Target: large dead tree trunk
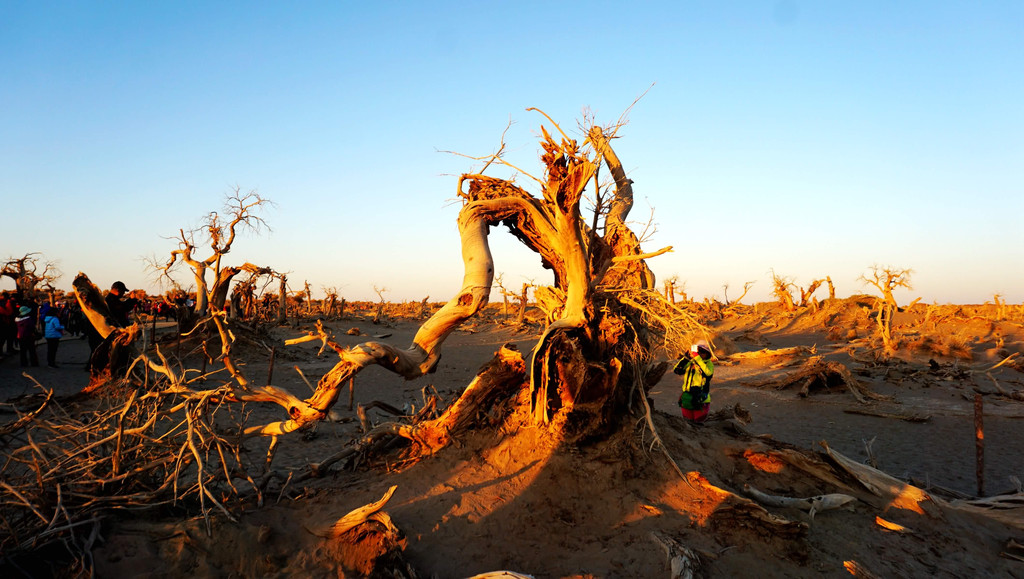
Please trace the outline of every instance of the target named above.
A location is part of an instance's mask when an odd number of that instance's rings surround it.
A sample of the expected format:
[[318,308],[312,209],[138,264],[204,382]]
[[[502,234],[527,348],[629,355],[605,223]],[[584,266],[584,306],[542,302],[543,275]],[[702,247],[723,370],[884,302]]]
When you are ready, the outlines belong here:
[[[577,433],[611,425],[624,414],[637,388],[651,378],[650,355],[651,341],[642,316],[652,294],[662,301],[645,258],[670,250],[644,254],[638,238],[625,223],[633,201],[631,184],[609,143],[610,136],[596,126],[587,133],[587,142],[598,154],[584,152],[577,142],[565,136],[558,142],[542,127],[546,179],[540,180],[542,197],[535,197],[510,181],[471,173],[460,178],[458,193],[465,203],[459,217],[465,275],[462,290],[420,328],[408,350],[375,341],[345,349],[321,336],[337,353],[341,360],[320,380],[314,396],[289,410],[292,419],[263,427],[262,434],[280,434],[323,418],[339,396],[340,388],[367,365],[378,364],[411,380],[433,370],[442,344],[452,331],[486,304],[494,274],[488,242],[489,228],[500,223],[540,257],[543,265],[553,273],[554,286],[537,290],[537,298],[551,318],[530,361],[530,399],[534,420],[539,423],[562,422],[571,412],[578,415],[574,423],[588,425]],[[595,192],[604,219],[601,236],[581,218],[580,200],[603,160],[616,180],[614,190],[605,202],[601,191]]]
[[104,340],[91,354],[89,383],[81,392],[85,394],[93,394],[122,376],[128,361],[134,353],[132,345],[141,331],[137,323],[125,328],[120,328],[106,306],[102,292],[89,279],[85,274],[79,273],[73,282],[76,299],[87,319]]
[[279,325],[286,323],[287,319],[287,279],[285,275],[281,275],[280,278],[278,311],[275,323]]
[[210,306],[214,311],[222,311],[227,300],[228,290],[232,280],[242,269],[234,267],[223,267],[218,274],[217,278],[211,291]]

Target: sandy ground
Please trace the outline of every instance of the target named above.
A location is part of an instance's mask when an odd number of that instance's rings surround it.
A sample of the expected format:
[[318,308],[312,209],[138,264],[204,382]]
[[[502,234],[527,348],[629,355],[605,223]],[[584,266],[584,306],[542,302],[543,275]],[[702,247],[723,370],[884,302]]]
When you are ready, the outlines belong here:
[[[860,405],[845,391],[825,392],[801,399],[794,390],[776,391],[746,387],[741,382],[763,374],[763,366],[747,364],[732,366],[718,364],[714,381],[713,409],[740,404],[753,418],[748,430],[806,448],[820,449],[819,441],[826,440],[831,447],[859,460],[868,460],[866,444],[870,443],[879,468],[902,478],[912,478],[970,494],[977,494],[976,457],[972,380],[936,380],[926,385],[894,385],[881,380],[868,381],[876,392],[896,396],[897,404],[876,403],[875,407],[891,412],[911,411],[932,416],[923,423],[847,413]],[[355,400],[357,404],[379,399],[398,406],[419,404],[422,400],[421,389],[433,387],[446,396],[455,396],[472,378],[481,364],[506,342],[515,343],[525,352],[536,342],[536,332],[517,332],[510,328],[485,327],[479,332],[458,331],[448,342],[437,373],[411,383],[377,367],[369,368],[361,377]],[[1011,477],[1024,478],[1024,403],[985,397],[985,484],[989,494],[1013,489]],[[0,401],[37,390],[32,379],[61,395],[74,394],[88,382],[88,374],[83,370],[90,351],[85,340],[65,336],[58,351],[58,369],[45,367],[45,342],[38,346],[41,368],[21,368],[17,354],[0,359]],[[277,383],[301,397],[307,389],[293,368],[297,364],[312,382],[334,364],[330,356],[315,358],[316,345],[303,345],[283,352],[276,366]],[[398,344],[410,343],[417,326],[409,321],[382,328],[361,320],[334,324],[340,344],[349,345],[368,340],[368,336],[344,336],[343,331],[356,326],[369,335],[391,334],[386,340]],[[677,413],[678,378],[669,372],[651,392],[657,410]],[[824,342],[823,336],[786,336],[774,341],[769,337],[763,347],[785,347],[800,343],[809,346]],[[266,374],[266,361],[251,363],[250,376]],[[344,395],[336,408],[343,417],[355,417],[347,408],[347,399]],[[311,462],[319,459],[312,455],[297,457]],[[340,436],[355,428],[351,425],[335,434]]]
[[[342,471],[283,491],[277,505],[248,513],[240,524],[216,522],[213,537],[205,536],[201,521],[172,521],[127,516],[111,527],[95,557],[99,576],[330,576],[330,554],[310,545],[318,529],[352,509],[377,499],[390,484],[400,486],[388,510],[407,538],[406,558],[426,576],[458,577],[505,567],[543,577],[578,576],[615,577],[664,576],[669,572],[664,552],[650,540],[650,532],[674,528],[696,546],[719,556],[705,576],[844,576],[843,559],[869,560],[881,576],[916,576],[927,570],[939,576],[1024,575],[1024,564],[998,558],[1001,541],[1024,534],[986,520],[963,522],[948,514],[943,525],[969,525],[987,556],[967,554],[960,562],[948,562],[944,549],[966,550],[968,537],[954,540],[925,534],[907,540],[876,537],[867,513],[837,514],[827,523],[815,524],[799,549],[762,535],[761,547],[718,527],[708,535],[682,505],[687,490],[658,459],[632,460],[644,435],[640,426],[636,439],[615,440],[599,447],[548,453],[543,439],[486,439],[483,449],[470,439],[409,469],[398,463],[373,470]],[[860,405],[847,391],[818,392],[801,399],[794,390],[773,391],[745,386],[744,381],[786,371],[754,362],[717,366],[712,402],[715,409],[739,404],[753,417],[746,431],[806,449],[820,450],[819,440],[855,460],[866,461],[869,441],[879,468],[898,477],[976,495],[973,395],[981,379],[891,380],[876,371],[858,377],[873,390],[896,397],[896,402],[872,403],[874,409],[930,415],[924,423],[846,413]],[[410,383],[377,367],[361,373],[355,393],[356,405],[378,400],[411,410],[422,404],[424,391],[437,391],[446,402],[455,398],[500,345],[511,341],[528,353],[539,333],[482,323],[465,326],[450,337],[436,373]],[[985,488],[988,494],[1014,490],[1014,477],[1024,480],[1023,402],[985,395]],[[0,359],[0,401],[33,391],[35,381],[62,394],[73,394],[85,384],[86,341],[66,337],[58,354],[59,368],[20,368],[17,357]],[[274,462],[277,469],[301,469],[344,447],[359,432],[356,412],[348,409],[346,392],[335,407],[339,421],[320,425],[313,436],[284,437]],[[714,427],[694,431],[677,418],[678,377],[668,373],[651,393],[659,424],[680,435],[666,443],[684,468],[700,468],[700,456],[686,456],[687,443],[706,439],[706,448],[715,450]],[[293,367],[297,366],[313,381],[334,364],[330,355],[317,356],[318,344],[278,348],[273,383],[303,397],[309,390]],[[409,344],[418,325],[410,321],[375,327],[361,318],[329,323],[341,345],[357,344],[378,335],[395,344]],[[816,344],[826,356],[856,366],[845,353],[828,348],[823,330],[764,332],[754,349]],[[256,382],[268,374],[268,356],[254,354],[242,370]],[[1022,388],[1021,373],[1003,368],[996,375],[1007,388]],[[254,408],[253,421],[281,419],[278,407]],[[711,481],[727,486],[729,473],[706,468]],[[303,327],[274,330],[280,340],[297,335]],[[390,418],[374,409],[370,415],[377,423]],[[816,494],[816,488],[789,488],[795,493]],[[725,325],[724,335],[741,331],[736,324]],[[921,531],[920,520],[902,517]],[[355,326],[363,336],[344,335]]]

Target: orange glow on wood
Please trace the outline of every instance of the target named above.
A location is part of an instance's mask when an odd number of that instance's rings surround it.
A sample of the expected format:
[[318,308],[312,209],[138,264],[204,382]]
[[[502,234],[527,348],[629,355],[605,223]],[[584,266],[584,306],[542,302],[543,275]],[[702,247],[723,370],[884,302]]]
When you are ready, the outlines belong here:
[[930,500],[930,498],[922,489],[908,485],[903,487],[889,505],[889,507],[895,507],[912,511],[922,515],[926,513],[919,504],[926,500]]
[[764,472],[775,473],[781,472],[785,466],[784,462],[768,453],[758,453],[750,450],[746,450],[743,455],[751,465]]
[[884,520],[880,517],[876,516],[876,524],[877,524],[887,530],[903,533],[905,532],[909,532],[909,529],[899,524]]

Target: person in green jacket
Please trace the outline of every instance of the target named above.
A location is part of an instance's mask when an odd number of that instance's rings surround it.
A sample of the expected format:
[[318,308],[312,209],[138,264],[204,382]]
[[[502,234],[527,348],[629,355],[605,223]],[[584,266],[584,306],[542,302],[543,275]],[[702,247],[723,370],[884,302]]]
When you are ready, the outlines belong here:
[[695,423],[703,423],[707,418],[710,406],[710,384],[714,371],[711,351],[706,341],[700,340],[691,346],[689,353],[680,359],[672,371],[683,377],[682,390],[679,400],[683,418]]

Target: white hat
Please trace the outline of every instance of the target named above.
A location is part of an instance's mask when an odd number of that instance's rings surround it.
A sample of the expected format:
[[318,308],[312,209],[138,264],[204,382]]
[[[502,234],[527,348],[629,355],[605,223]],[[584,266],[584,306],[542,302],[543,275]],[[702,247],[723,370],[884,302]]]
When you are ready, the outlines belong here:
[[699,349],[702,348],[706,350],[710,353],[710,348],[707,342],[703,340],[699,340],[692,345],[690,349],[692,353],[698,353]]

